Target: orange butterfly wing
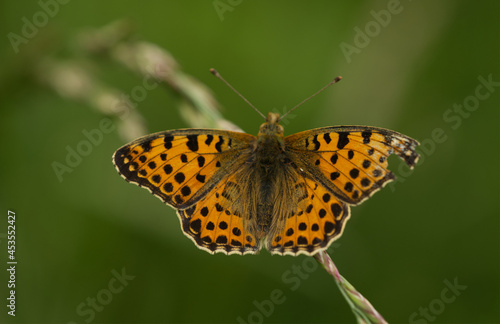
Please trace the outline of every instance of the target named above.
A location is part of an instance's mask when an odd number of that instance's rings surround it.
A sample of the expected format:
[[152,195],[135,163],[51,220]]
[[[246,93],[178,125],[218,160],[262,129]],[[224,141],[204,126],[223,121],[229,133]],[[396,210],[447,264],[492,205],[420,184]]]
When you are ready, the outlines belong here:
[[[211,252],[219,251],[228,253],[232,252],[255,251],[259,246],[254,237],[244,231],[241,218],[222,206],[228,206],[227,202],[222,202],[224,188],[230,183],[234,183],[230,175],[247,161],[241,156],[247,155],[256,137],[243,133],[205,129],[186,129],[161,132],[140,138],[118,149],[113,156],[113,161],[117,170],[125,180],[147,189],[164,202],[177,210],[183,231],[189,237],[201,248]],[[212,224],[219,226],[211,232]],[[227,230],[223,228],[227,224]]]
[[288,217],[281,232],[267,238],[266,244],[271,253],[296,255],[301,253],[310,255],[327,248],[333,241],[341,236],[346,222],[350,216],[349,205],[358,205],[394,178],[393,174],[388,168],[387,156],[395,153],[412,168],[419,159],[415,149],[417,141],[399,133],[381,128],[362,126],[340,126],[315,129],[294,134],[285,138],[285,147],[292,165],[297,172],[296,188],[300,188],[298,194],[302,198],[296,212]]
[[382,188],[386,183],[394,179],[394,175],[388,168],[388,156],[395,154],[405,161],[411,169],[416,164],[419,156],[415,149],[419,143],[415,140],[402,134],[387,129],[364,126],[339,126],[314,129],[291,135],[285,138],[286,148],[291,153],[298,167],[307,171],[314,179],[327,188],[341,200],[349,204],[356,205],[360,203]]

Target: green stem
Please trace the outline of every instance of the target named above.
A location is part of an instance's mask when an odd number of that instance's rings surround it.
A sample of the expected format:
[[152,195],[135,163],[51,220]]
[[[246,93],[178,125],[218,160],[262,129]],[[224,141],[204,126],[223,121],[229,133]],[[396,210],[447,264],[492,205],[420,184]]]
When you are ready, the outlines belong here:
[[334,279],[342,294],[348,303],[357,319],[358,323],[387,323],[386,321],[377,311],[366,298],[362,295],[340,274],[337,268],[327,252],[326,251],[322,251],[314,255],[314,257]]

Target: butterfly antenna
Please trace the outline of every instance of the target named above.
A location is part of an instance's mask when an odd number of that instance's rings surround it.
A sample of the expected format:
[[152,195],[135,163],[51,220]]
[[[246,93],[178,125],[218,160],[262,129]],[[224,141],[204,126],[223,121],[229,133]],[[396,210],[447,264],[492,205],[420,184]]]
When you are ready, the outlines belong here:
[[332,85],[340,81],[342,78],[343,77],[339,76],[332,81],[326,85],[318,91],[298,104],[292,108],[278,119],[281,120],[287,115],[294,110],[317,95],[322,92],[327,88]]
[[221,80],[231,89],[239,96],[251,107],[259,114],[265,119],[266,119],[265,115],[262,113],[252,104],[241,94],[232,86],[218,73],[218,71],[212,68],[211,67],[210,71],[212,74]]

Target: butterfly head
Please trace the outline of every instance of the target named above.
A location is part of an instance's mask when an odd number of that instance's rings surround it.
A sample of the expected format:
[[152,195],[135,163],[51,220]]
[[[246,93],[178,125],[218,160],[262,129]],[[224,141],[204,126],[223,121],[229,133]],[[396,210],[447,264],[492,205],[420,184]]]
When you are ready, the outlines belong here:
[[276,135],[283,136],[284,132],[284,128],[279,124],[280,117],[278,113],[269,112],[267,118],[266,117],[266,122],[261,125],[259,131],[259,136],[272,135]]

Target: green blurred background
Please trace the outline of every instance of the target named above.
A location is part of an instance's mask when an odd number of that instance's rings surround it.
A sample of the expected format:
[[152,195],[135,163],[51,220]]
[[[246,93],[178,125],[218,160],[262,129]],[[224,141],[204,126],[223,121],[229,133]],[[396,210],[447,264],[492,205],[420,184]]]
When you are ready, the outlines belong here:
[[[403,180],[390,185],[353,211],[343,236],[329,251],[340,271],[390,323],[499,323],[499,174],[500,30],[498,1],[360,1],[352,2],[328,1],[69,1],[15,51],[7,35],[23,35],[23,25],[35,17],[43,23],[43,5],[54,1],[6,1],[0,2],[1,41],[0,54],[0,139],[1,143],[0,194],[1,213],[0,234],[0,322],[23,323],[352,323],[356,320],[330,276],[307,257],[271,256],[266,250],[255,256],[212,255],[200,250],[182,234],[175,212],[144,190],[125,182],[115,171],[110,159],[114,151],[127,141],[115,130],[107,135],[60,183],[52,167],[54,161],[65,163],[67,145],[74,148],[85,138],[82,131],[96,129],[105,115],[81,101],[68,100],[40,82],[39,64],[46,58],[63,59],[79,57],[73,41],[83,29],[100,27],[126,17],[136,26],[134,35],[169,50],[185,71],[213,89],[225,117],[254,135],[263,120],[207,70],[213,66],[263,112],[288,109],[340,74],[345,79],[296,111],[284,126],[287,134],[322,126],[364,124],[393,129],[420,140],[422,160],[410,176],[397,159],[391,159],[392,170]],[[137,107],[150,132],[189,127],[179,116],[177,95],[158,86]],[[7,210],[16,212],[17,301],[16,318],[7,315]],[[94,58],[92,70],[100,81],[129,94],[143,80],[120,65],[101,58]],[[265,305],[275,290],[282,291],[281,302],[271,310],[259,311],[257,304]],[[124,270],[127,277],[121,283],[113,278]],[[481,78],[494,80],[488,87],[482,86]],[[359,36],[365,29],[372,36]],[[465,103],[471,110],[456,107]]]

